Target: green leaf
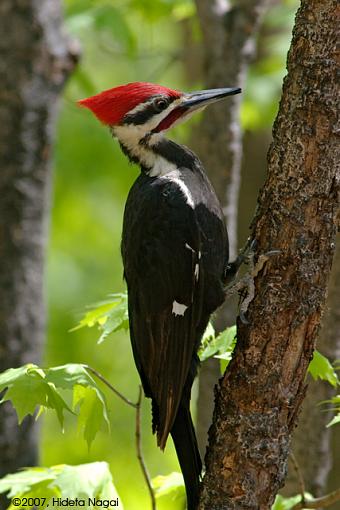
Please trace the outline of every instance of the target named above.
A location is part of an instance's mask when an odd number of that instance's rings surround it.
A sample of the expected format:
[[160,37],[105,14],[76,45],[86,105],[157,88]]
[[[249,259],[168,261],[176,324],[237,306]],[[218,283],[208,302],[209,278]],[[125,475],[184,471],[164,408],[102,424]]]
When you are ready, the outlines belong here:
[[73,331],[80,329],[86,326],[88,327],[92,327],[96,325],[102,327],[107,320],[112,310],[116,305],[115,303],[110,300],[106,300],[95,304],[88,307],[90,309],[80,321],[78,325],[70,330]]
[[215,337],[215,330],[211,321],[209,321],[209,322],[204,333],[202,338],[202,342],[201,342],[203,346],[211,342]]
[[103,331],[98,341],[99,344],[104,341],[108,335],[112,333],[122,329],[127,330],[129,329],[129,322],[127,302],[127,294],[116,294],[116,299],[114,307],[111,310],[108,316],[107,321],[103,324],[102,329]]
[[236,343],[236,325],[235,325],[222,332],[216,340],[221,344],[221,348],[218,354],[214,356],[220,360],[220,368],[221,374],[225,374],[224,373],[232,358],[232,356]]
[[89,448],[97,433],[101,428],[104,420],[106,422],[109,428],[109,422],[105,402],[99,393],[95,388],[87,387],[77,385],[74,387],[73,402],[74,408],[79,407],[78,422],[78,428],[84,430],[84,437],[87,442]]
[[33,415],[38,406],[53,409],[56,411],[59,421],[62,427],[64,418],[63,414],[65,410],[72,412],[58,391],[54,384],[46,379],[46,373],[36,365],[30,364],[14,369],[10,369],[0,374],[0,392],[6,390],[1,402],[11,400],[12,404],[16,410],[18,417],[18,422],[21,423],[24,417],[29,414]]
[[[68,498],[72,500],[77,499],[86,501],[86,507],[88,510],[98,508],[92,504],[88,505],[88,498],[100,500],[108,502],[106,508],[118,508],[123,510],[123,506],[120,501],[111,476],[107,462],[94,462],[92,463],[75,466],[65,465],[59,465],[48,468],[28,468],[17,473],[8,475],[0,480],[0,493],[7,493],[8,498],[18,497],[22,498],[35,497],[46,498],[46,503],[38,508],[46,508],[51,501],[52,497]],[[10,505],[9,509],[22,508]],[[117,499],[120,503],[117,507]]]
[[217,352],[215,346],[215,331],[213,326],[211,322],[209,322],[207,327],[203,335],[200,348],[199,349],[198,354],[201,362],[202,362],[211,357]]
[[293,506],[301,501],[301,495],[297,495],[292,497],[287,498],[280,495],[277,495],[275,499],[274,505],[272,506],[272,510],[290,510]]
[[[75,494],[80,498],[100,498],[105,488],[106,491],[109,484],[111,490],[113,487],[112,479],[108,464],[105,462],[95,462],[76,466],[64,465],[62,470],[51,486],[57,486],[60,490],[62,498],[66,498],[75,499]],[[115,490],[114,492],[115,496],[117,494]]]
[[71,330],[72,331],[85,327],[89,327],[98,326],[102,333],[98,341],[99,344],[104,341],[108,335],[121,329],[128,330],[129,324],[127,302],[127,293],[110,294],[110,298],[90,306],[90,309],[81,320],[78,325]]
[[[289,510],[295,506],[293,505],[295,505],[301,501],[301,495],[297,495],[290,497],[285,497],[281,495],[278,494],[275,499],[274,505],[273,505],[271,510]],[[305,491],[304,495],[307,501],[308,499],[312,500],[314,498],[313,497],[310,493],[306,492]]]
[[17,412],[19,424],[27,414],[33,414],[39,405],[43,411],[50,407],[56,411],[61,426],[63,426],[64,409],[74,414],[61,395],[62,390],[68,390],[73,392],[73,409],[78,411],[78,427],[84,429],[84,436],[89,448],[98,430],[105,424],[109,427],[108,412],[105,397],[83,364],[67,364],[62,366],[54,367],[44,370],[35,365],[28,365],[15,369],[9,369],[0,375],[0,391],[6,391],[2,401],[11,400]]
[[56,478],[56,467],[51,468],[28,468],[20,471],[14,474],[9,474],[0,480],[0,493],[8,492],[7,496],[10,498],[19,494],[25,494],[41,484],[48,484]]
[[334,368],[328,359],[319,352],[314,350],[313,358],[309,365],[308,370],[312,376],[314,380],[321,379],[329,382],[332,386],[336,387],[339,383],[338,377]]
[[331,409],[336,413],[332,420],[327,424],[327,428],[334,425],[340,423],[340,395],[336,395],[331,398],[331,399],[321,402],[320,404],[331,403],[334,407]]
[[206,336],[203,342],[199,351],[199,356],[201,361],[203,361],[213,356],[214,356],[223,360],[224,368],[230,360],[236,343],[236,325],[235,325],[228,328],[215,337],[211,334]]
[[331,398],[332,399],[326,400],[320,403],[330,403],[334,405],[335,406],[335,410],[339,410],[340,412],[340,395],[336,395]]
[[335,416],[334,416],[332,420],[327,424],[327,427],[333,426],[334,425],[340,423],[340,412]]
[[82,364],[67,364],[65,365],[51,368],[47,370],[47,379],[52,382],[58,387],[64,389],[73,390],[73,410],[78,409],[78,428],[84,430],[84,437],[87,442],[89,448],[97,433],[105,422],[109,429],[108,411],[105,397],[97,385],[95,381]]
[[91,375],[89,374],[84,365],[80,364],[72,363],[46,369],[46,377],[48,381],[52,383],[59,388],[68,390],[72,390],[76,384],[84,386],[96,386],[95,382]]
[[152,485],[155,492],[158,510],[185,510],[186,506],[186,495],[182,473],[174,472],[166,476],[157,476],[152,481]]

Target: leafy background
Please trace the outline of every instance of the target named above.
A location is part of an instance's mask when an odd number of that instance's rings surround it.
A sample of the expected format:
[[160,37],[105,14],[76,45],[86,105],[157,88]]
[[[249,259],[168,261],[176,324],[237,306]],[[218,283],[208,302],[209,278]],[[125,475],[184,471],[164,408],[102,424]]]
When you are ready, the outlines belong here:
[[[139,382],[132,358],[128,335],[123,331],[118,332],[99,345],[96,343],[100,333],[87,328],[70,331],[78,322],[88,304],[106,299],[107,295],[124,290],[120,252],[120,237],[124,204],[129,188],[138,174],[138,168],[129,165],[110,135],[89,112],[80,109],[75,105],[76,100],[129,81],[152,81],[184,90],[203,87],[199,74],[189,79],[185,68],[184,35],[189,26],[193,45],[200,51],[200,33],[195,14],[194,2],[188,0],[64,0],[67,31],[81,42],[82,58],[77,70],[68,83],[61,105],[54,159],[54,185],[48,256],[46,295],[48,299],[48,340],[42,366],[52,366],[74,363],[89,364],[97,369],[130,399],[137,400]],[[43,418],[41,449],[41,465],[80,464],[96,461],[108,461],[117,489],[128,510],[147,508],[148,496],[135,454],[134,435],[134,411],[103,389],[107,400],[110,428],[109,435],[105,427],[98,433],[90,449],[77,430],[76,421],[70,413],[65,414],[65,434],[61,433],[57,418],[48,414]],[[290,0],[271,7],[259,40],[259,59],[253,66],[245,88],[242,121],[245,132],[269,131],[276,112],[297,0]],[[147,463],[152,476],[164,475],[179,469],[170,440],[163,455],[156,447],[155,439],[151,434],[149,401],[143,403],[143,446]],[[182,141],[188,139],[188,125],[175,129],[171,136]]]

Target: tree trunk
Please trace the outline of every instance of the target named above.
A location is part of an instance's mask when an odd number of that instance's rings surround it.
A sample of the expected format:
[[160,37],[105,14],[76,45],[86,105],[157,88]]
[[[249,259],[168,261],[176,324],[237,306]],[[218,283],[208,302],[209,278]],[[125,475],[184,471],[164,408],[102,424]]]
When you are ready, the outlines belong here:
[[[267,0],[242,0],[232,7],[225,0],[196,0],[197,10],[202,30],[205,55],[205,88],[224,87],[244,87],[248,66],[255,53],[255,42],[260,22]],[[237,217],[241,167],[242,147],[242,136],[239,119],[241,96],[235,95],[224,102],[210,107],[204,114],[201,122],[193,135],[191,145],[203,162],[225,212],[229,238],[230,259],[234,259],[237,251]],[[201,453],[205,452],[208,429],[211,423],[213,408],[213,389],[220,375],[219,364],[214,358],[204,363],[200,371],[197,422],[197,434]],[[236,313],[236,303],[229,302],[221,309],[215,323],[215,327],[219,331],[233,324]]]
[[292,43],[288,58],[288,71],[268,157],[268,177],[260,195],[257,214],[252,227],[259,255],[274,249],[280,250],[280,254],[270,257],[259,274],[254,274],[255,296],[249,306],[247,314],[249,324],[238,323],[238,342],[234,357],[217,391],[213,423],[209,433],[209,446],[206,458],[206,473],[202,486],[200,510],[269,509],[277,492],[284,482],[291,435],[306,389],[305,377],[319,327],[334,250],[336,213],[338,206],[337,142],[336,131],[337,92],[336,69],[336,47],[338,24],[336,16],[337,0],[302,0],[296,19]]
[[[292,450],[299,466],[305,482],[306,490],[316,497],[320,497],[326,492],[327,480],[332,464],[331,439],[332,433],[336,431],[336,427],[326,428],[335,413],[317,405],[323,401],[328,400],[334,396],[336,391],[331,385],[325,382],[311,381],[310,377],[306,397],[303,403],[298,425],[292,437]],[[330,280],[325,311],[320,332],[318,336],[317,348],[333,362],[340,358],[340,237],[337,244]],[[290,495],[299,493],[299,483],[294,470],[289,462],[288,476],[285,485],[284,492]],[[309,462],[304,462],[307,456]],[[336,490],[336,486],[329,490]]]
[[[1,63],[0,74],[0,159],[1,163],[0,184],[0,319],[0,371],[29,362],[39,362],[45,326],[45,314],[43,296],[43,280],[44,250],[48,219],[50,175],[50,155],[55,125],[56,103],[67,76],[74,66],[78,48],[72,48],[61,32],[61,17],[59,0],[0,0],[0,59]],[[9,405],[5,404],[0,407],[0,477],[22,466],[33,465],[37,462],[36,436],[32,419],[27,419],[18,427],[15,413]]]

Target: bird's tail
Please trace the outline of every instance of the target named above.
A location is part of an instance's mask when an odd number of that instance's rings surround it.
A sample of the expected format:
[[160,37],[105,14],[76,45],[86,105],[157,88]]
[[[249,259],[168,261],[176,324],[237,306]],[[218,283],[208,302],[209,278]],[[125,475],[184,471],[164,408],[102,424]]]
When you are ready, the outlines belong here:
[[184,479],[187,497],[187,510],[196,510],[198,505],[199,495],[199,484],[202,465],[197,443],[195,432],[191,417],[189,408],[181,403],[178,410],[171,432],[177,455]]

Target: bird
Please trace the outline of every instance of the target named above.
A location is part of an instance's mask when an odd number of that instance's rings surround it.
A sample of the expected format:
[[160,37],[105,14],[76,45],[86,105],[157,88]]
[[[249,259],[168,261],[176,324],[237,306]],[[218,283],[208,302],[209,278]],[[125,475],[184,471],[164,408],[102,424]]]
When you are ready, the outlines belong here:
[[216,194],[198,157],[188,148],[167,138],[165,132],[211,104],[241,92],[240,88],[220,88],[190,92],[183,92],[160,85],[143,82],[134,82],[112,88],[78,101],[79,105],[89,109],[111,132],[118,141],[123,152],[132,163],[139,165],[140,173],[129,191],[124,211],[121,250],[128,295],[128,307],[131,343],[136,367],[139,373],[144,393],[152,402],[152,428],[157,437],[157,445],[164,451],[169,433],[172,437],[185,484],[188,510],[195,510],[198,504],[202,465],[190,409],[191,389],[199,367],[198,349],[211,315],[225,300],[224,283],[228,269],[229,252],[228,237],[223,211]]

